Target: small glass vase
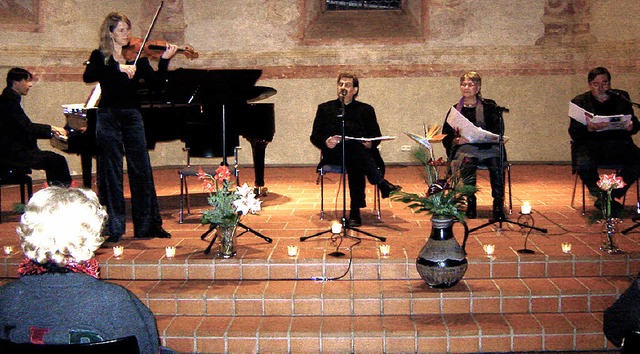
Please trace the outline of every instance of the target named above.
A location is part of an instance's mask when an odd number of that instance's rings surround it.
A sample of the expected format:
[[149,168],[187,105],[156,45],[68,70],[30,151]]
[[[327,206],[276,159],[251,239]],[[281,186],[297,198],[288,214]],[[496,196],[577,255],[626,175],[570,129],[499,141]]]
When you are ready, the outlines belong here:
[[237,224],[233,224],[235,225],[229,226],[218,225],[217,229],[219,240],[219,251],[217,255],[218,258],[223,258],[228,259],[236,256],[236,235],[235,235]]
[[615,242],[615,237],[618,231],[618,225],[621,221],[617,218],[610,217],[605,219],[600,250],[609,254],[620,254],[625,253],[620,249],[619,249]]

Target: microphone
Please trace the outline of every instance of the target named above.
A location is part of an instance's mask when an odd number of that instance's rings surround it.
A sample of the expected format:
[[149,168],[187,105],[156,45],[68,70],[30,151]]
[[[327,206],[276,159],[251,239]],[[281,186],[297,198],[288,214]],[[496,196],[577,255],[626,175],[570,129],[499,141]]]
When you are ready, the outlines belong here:
[[340,96],[345,97],[347,94],[347,90],[345,89],[341,89],[340,92]]
[[619,92],[615,91],[608,89],[610,90],[606,90],[605,93],[609,95],[621,96],[621,94]]

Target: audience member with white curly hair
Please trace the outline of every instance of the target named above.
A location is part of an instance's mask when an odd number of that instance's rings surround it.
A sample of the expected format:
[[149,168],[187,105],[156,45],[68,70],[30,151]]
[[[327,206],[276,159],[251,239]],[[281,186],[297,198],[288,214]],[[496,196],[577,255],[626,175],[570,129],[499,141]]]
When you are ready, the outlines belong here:
[[94,255],[104,241],[101,232],[108,215],[93,191],[75,188],[49,187],[35,193],[27,205],[16,230],[21,241],[21,249],[26,257],[18,269],[20,279],[0,286],[0,338],[19,343],[54,344],[69,344],[105,341],[135,335],[142,354],[174,353],[171,349],[160,347],[157,327],[153,313],[133,293],[121,286],[99,280],[99,265]]

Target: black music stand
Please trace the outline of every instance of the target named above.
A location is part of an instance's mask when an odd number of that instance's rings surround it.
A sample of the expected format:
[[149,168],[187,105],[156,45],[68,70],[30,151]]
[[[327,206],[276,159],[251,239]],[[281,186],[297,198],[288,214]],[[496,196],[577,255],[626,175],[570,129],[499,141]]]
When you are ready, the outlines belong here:
[[[505,194],[504,171],[504,165],[505,161],[504,154],[505,150],[504,145],[504,127],[503,112],[509,112],[509,108],[498,106],[496,106],[498,110],[499,126],[499,159],[500,163],[499,172],[499,178],[502,179],[502,191],[503,199]],[[533,229],[547,234],[547,229],[537,227],[524,223],[508,220],[504,213],[504,199],[503,201],[503,205],[500,206],[501,212],[498,219],[489,218],[488,222],[474,228],[469,229],[469,233],[492,225],[498,222],[499,226],[499,229],[502,229],[502,224],[505,223],[519,226],[523,229]]]
[[[268,243],[272,243],[272,239],[247,226],[240,222],[238,222],[238,226],[243,228],[244,230],[235,237],[239,237],[245,233],[250,232],[266,241]],[[209,229],[200,236],[201,240],[205,240],[208,235],[215,230],[217,224],[210,224]],[[217,233],[216,233],[203,253],[209,254],[217,238]]]
[[[386,241],[385,237],[378,236],[349,225],[346,215],[346,148],[345,116],[344,94],[339,97],[341,106],[337,117],[341,119],[341,141],[342,147],[341,166],[342,170],[341,177],[342,183],[343,201],[342,205],[343,207],[341,221],[341,238],[351,238],[359,240],[361,239],[359,237],[348,235],[346,230],[352,230],[376,239],[382,242]],[[303,242],[309,239],[328,233],[333,233],[331,226],[328,230],[323,231],[307,236],[300,237],[300,241]],[[330,256],[339,257],[345,256],[345,253],[339,251],[339,243],[335,251],[329,254]]]

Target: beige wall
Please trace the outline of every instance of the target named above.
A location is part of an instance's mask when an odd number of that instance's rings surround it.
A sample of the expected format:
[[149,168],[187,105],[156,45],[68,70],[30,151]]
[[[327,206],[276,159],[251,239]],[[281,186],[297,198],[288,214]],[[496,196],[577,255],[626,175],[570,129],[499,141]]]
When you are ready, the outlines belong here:
[[[637,48],[640,26],[632,15],[640,12],[640,3],[634,0],[564,1],[526,0],[408,0],[411,15],[401,22],[412,26],[418,36],[397,36],[400,30],[384,31],[384,23],[366,24],[380,36],[374,39],[352,38],[350,25],[344,25],[344,37],[305,38],[306,29],[323,19],[318,0],[180,0],[166,1],[161,24],[154,32],[170,32],[200,52],[200,58],[192,61],[176,56],[170,68],[184,67],[201,69],[250,68],[264,69],[258,85],[274,87],[279,93],[263,101],[276,103],[276,135],[267,149],[267,165],[310,165],[316,162],[318,153],[308,139],[317,104],[335,97],[335,76],[342,70],[356,71],[361,77],[361,100],[375,106],[383,134],[397,136],[396,140],[382,144],[382,151],[387,163],[412,162],[410,154],[401,150],[402,145],[411,145],[402,132],[420,132],[423,124],[442,124],[446,110],[459,98],[458,77],[467,70],[478,70],[483,77],[483,95],[510,109],[505,118],[509,156],[512,161],[565,162],[569,160],[567,104],[572,97],[586,90],[586,73],[592,66],[606,66],[614,73],[613,86],[630,92],[633,99],[640,99]],[[39,32],[20,32],[5,24],[0,29],[0,74],[3,78],[10,67],[23,66],[36,73],[40,79],[24,101],[24,107],[33,120],[58,125],[64,124],[61,104],[83,102],[92,88],[82,82],[83,62],[97,45],[97,30],[107,12],[118,10],[128,14],[134,23],[134,34],[142,37],[159,1],[153,0],[102,1],[86,0],[44,0],[39,2]],[[154,166],[181,165],[184,161],[181,142],[161,143],[151,154]],[[243,140],[242,163],[250,162],[250,146]],[[80,173],[79,157],[68,156],[73,173]],[[48,142],[42,141],[41,148],[50,149]]]

